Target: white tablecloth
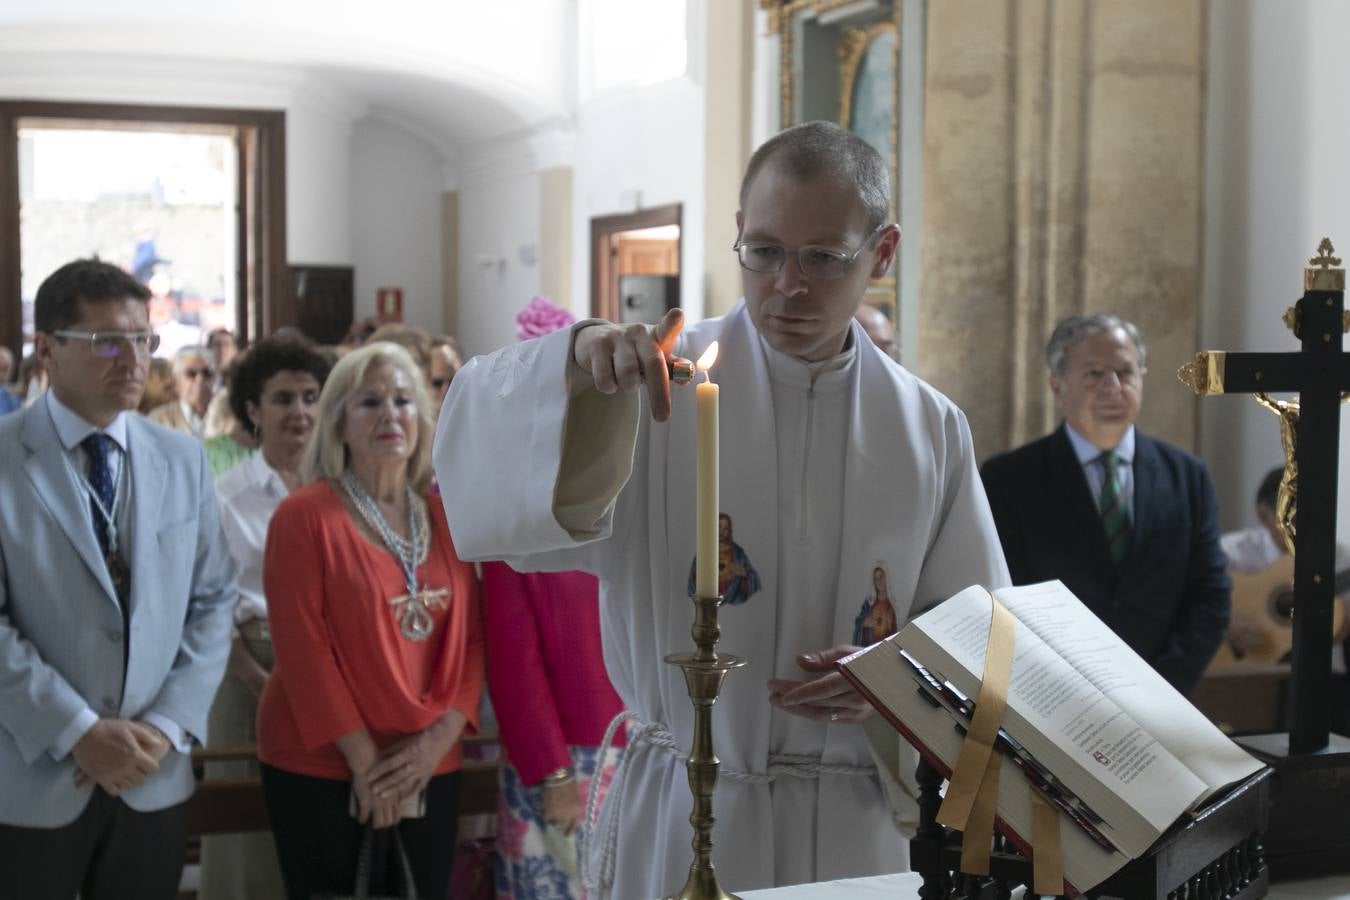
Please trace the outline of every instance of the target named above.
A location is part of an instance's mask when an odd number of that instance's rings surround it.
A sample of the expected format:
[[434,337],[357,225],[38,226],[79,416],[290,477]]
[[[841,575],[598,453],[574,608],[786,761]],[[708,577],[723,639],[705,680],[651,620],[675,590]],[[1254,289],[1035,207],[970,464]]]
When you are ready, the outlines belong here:
[[922,883],[920,876],[914,873],[898,874],[793,886],[744,892],[737,895],[744,900],[905,900],[918,897],[918,890]]
[[[916,873],[899,874],[744,892],[738,895],[744,900],[884,900],[907,900],[917,898],[921,879]],[[1328,878],[1272,885],[1267,900],[1347,900],[1350,896],[1350,876],[1336,876]]]

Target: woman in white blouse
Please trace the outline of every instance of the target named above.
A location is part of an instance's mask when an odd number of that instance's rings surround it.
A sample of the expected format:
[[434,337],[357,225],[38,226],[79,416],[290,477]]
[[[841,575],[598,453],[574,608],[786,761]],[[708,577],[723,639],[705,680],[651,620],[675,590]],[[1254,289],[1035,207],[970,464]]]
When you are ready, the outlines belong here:
[[[311,343],[295,337],[269,337],[254,344],[236,360],[228,386],[233,413],[259,444],[259,452],[217,478],[222,532],[238,569],[239,594],[235,610],[236,631],[232,644],[227,671],[212,708],[209,725],[210,744],[214,748],[252,747],[256,739],[255,717],[257,702],[273,662],[263,585],[263,554],[270,517],[289,492],[300,485],[300,462],[314,426],[318,397],[331,366]],[[203,840],[200,900],[246,897],[255,900],[285,897],[272,839],[267,833],[215,836]],[[207,778],[235,778],[256,774],[255,762],[211,764]]]

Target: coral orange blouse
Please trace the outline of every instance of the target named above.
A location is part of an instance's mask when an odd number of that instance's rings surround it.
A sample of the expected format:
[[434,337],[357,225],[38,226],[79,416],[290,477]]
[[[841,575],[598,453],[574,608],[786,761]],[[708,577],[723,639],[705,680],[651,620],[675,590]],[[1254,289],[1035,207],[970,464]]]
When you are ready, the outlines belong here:
[[[411,641],[401,634],[397,612],[389,600],[407,594],[403,571],[393,554],[364,537],[329,482],[319,481],[293,492],[279,505],[269,525],[264,561],[264,584],[276,662],[258,707],[258,756],[266,764],[297,774],[346,781],[353,777],[335,739],[365,727],[379,748],[425,729],[453,707],[467,718],[466,733],[476,732],[485,669],[478,582],[472,565],[457,558],[440,502],[428,501],[431,546],[425,563],[417,569],[418,585],[447,590],[445,609],[431,607],[435,628],[425,641]],[[457,743],[435,770],[441,775],[459,768],[460,751]]]

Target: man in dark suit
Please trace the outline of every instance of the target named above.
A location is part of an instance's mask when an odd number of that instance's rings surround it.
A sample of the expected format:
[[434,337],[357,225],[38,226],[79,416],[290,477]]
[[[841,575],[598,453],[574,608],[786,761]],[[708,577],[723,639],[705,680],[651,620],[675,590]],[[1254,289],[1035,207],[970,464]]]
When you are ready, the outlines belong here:
[[236,587],[233,564],[220,534],[216,500],[205,452],[194,439],[134,416],[156,339],[148,323],[147,291],[129,275],[105,263],[85,259],[63,266],[42,282],[35,299],[36,351],[50,377],[50,390],[26,409],[0,419],[0,869],[4,896],[36,900],[172,899],[177,893],[186,845],[186,801],[194,788],[190,747],[205,742],[207,716],[229,652]]
[[1137,328],[1112,315],[1067,318],[1056,327],[1047,347],[1049,383],[1065,422],[1052,434],[986,461],[981,473],[1015,585],[1059,579],[1183,694],[1191,692],[1222,640],[1230,617],[1230,582],[1219,540],[1216,496],[1204,463],[1190,454],[1144,435],[1137,430],[1147,352]]

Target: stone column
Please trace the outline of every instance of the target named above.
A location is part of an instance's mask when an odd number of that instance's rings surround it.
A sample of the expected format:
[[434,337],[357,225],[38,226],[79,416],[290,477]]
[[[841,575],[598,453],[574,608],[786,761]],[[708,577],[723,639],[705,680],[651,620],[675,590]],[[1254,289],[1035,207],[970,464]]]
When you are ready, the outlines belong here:
[[1192,354],[1198,334],[1206,20],[1204,0],[1004,0],[946,0],[928,7],[925,99],[924,198],[918,371],[960,404],[969,416],[980,458],[1046,433],[1058,419],[1046,382],[1043,347],[1055,322],[1068,314],[1113,311],[1142,327],[1150,352],[1141,429],[1184,447],[1193,448],[1196,432],[1196,401],[1174,388],[1172,372]]

